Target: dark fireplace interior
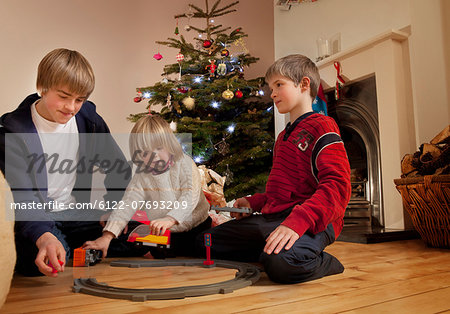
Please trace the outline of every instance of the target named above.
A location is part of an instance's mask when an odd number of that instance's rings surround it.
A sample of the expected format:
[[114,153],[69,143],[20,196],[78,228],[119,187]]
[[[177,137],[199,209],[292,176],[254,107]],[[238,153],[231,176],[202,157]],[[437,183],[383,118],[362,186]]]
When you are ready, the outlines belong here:
[[[339,126],[350,163],[352,192],[350,201],[344,217],[344,228],[340,238],[345,241],[366,243],[388,241],[393,239],[397,240],[399,233],[395,234],[384,229],[383,212],[382,192],[381,179],[381,162],[376,85],[375,75],[357,81],[346,83],[342,89],[340,99],[336,101],[334,87],[324,91],[327,103],[329,116],[333,117]],[[410,234],[405,237],[411,238]]]
[[348,154],[351,171],[352,194],[351,195],[352,200],[358,201],[366,201],[367,199],[366,184],[368,180],[367,153],[364,143],[360,135],[352,129],[345,127],[341,128],[341,136],[343,140]]
[[351,195],[351,199],[346,212],[345,223],[346,226],[357,225],[361,225],[370,226],[372,223],[372,214],[370,210],[370,204],[367,186],[368,184],[368,159],[364,141],[358,133],[354,129],[344,126],[341,129],[341,134],[347,153],[349,160],[351,172],[351,184],[352,190]]

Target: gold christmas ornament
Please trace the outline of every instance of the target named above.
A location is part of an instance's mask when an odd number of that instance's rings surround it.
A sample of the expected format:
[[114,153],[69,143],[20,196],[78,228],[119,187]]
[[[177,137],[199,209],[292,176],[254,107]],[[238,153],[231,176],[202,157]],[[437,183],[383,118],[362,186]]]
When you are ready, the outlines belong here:
[[229,89],[225,90],[222,94],[222,97],[227,100],[231,100],[234,96],[234,93]]
[[183,105],[189,110],[193,110],[195,106],[195,99],[189,96],[185,98],[182,101]]
[[172,103],[173,107],[177,112],[179,114],[183,113],[182,112],[181,107],[178,101],[176,101]]

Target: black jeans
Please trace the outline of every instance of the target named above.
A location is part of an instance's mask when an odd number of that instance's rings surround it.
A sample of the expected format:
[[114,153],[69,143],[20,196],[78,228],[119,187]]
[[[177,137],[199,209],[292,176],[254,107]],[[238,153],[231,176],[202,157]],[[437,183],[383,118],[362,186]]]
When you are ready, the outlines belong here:
[[[308,233],[299,238],[289,250],[284,249],[278,254],[273,253],[269,255],[263,252],[267,236],[280,225],[289,214],[290,210],[280,213],[265,215],[254,215],[238,220],[232,220],[204,232],[211,233],[211,258],[233,260],[247,262],[262,262],[265,271],[271,280],[280,283],[297,283],[320,278],[324,276],[343,272],[344,267],[334,256],[322,251],[335,240],[333,225],[329,224],[326,230],[315,235]],[[200,255],[205,252],[203,234],[199,234],[196,240],[196,248]]]
[[[66,261],[73,256],[73,250],[81,246],[84,242],[96,239],[102,235],[103,227],[100,225],[99,220],[91,221],[79,221],[67,220],[71,217],[76,217],[74,213],[66,212],[50,213],[51,217],[56,219],[55,224],[51,232],[62,244],[66,252]],[[15,269],[17,272],[27,276],[39,276],[43,275],[35,265],[35,261],[38,251],[36,244],[29,239],[16,232],[15,239],[17,258]],[[135,246],[134,243],[127,242],[129,232],[141,223],[130,221],[127,235],[121,234],[119,237],[112,240],[108,249],[108,257],[117,257],[142,256],[149,250],[147,247],[141,248]],[[92,218],[99,218],[103,212],[93,213]],[[57,220],[58,218],[67,219],[63,221]]]

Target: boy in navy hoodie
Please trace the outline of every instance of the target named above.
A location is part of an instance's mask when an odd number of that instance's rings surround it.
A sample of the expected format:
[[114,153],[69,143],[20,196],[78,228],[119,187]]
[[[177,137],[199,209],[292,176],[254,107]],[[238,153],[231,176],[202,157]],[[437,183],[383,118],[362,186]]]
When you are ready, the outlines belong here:
[[[37,89],[40,95],[36,94],[29,95],[14,111],[4,114],[0,119],[0,167],[12,191],[14,202],[11,206],[15,212],[15,236],[17,256],[16,271],[26,275],[44,275],[56,277],[57,273],[52,271],[50,264],[59,272],[64,270],[64,265],[72,250],[80,246],[87,240],[95,239],[101,235],[102,227],[97,220],[104,212],[94,210],[90,200],[92,181],[92,173],[101,169],[105,174],[105,186],[107,190],[104,201],[119,201],[130,179],[131,169],[117,144],[112,137],[104,120],[98,115],[94,104],[87,100],[94,88],[95,80],[93,71],[89,63],[79,52],[66,49],[55,49],[46,55],[39,64],[37,78]],[[84,211],[77,210],[77,204],[83,204]]]

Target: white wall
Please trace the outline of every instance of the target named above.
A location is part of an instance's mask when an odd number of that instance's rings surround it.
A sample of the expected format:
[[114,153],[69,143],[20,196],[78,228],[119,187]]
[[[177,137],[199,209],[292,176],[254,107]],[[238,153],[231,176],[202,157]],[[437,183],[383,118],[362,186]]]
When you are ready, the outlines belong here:
[[[117,0],[0,0],[0,93],[0,114],[13,110],[29,94],[35,92],[36,71],[39,62],[45,54],[55,48],[64,47],[80,51],[90,62],[96,75],[96,87],[90,99],[97,104],[97,109],[115,133],[128,133],[133,125],[125,119],[130,114],[144,111],[145,103],[134,104],[135,88],[152,85],[161,80],[163,65],[176,62],[177,49],[161,47],[160,52],[164,57],[160,62],[151,57],[159,51],[155,41],[174,37],[175,22],[174,15],[187,12],[189,2],[203,8],[205,0],[178,0],[174,1],[140,0],[127,1]],[[238,12],[217,18],[216,22],[235,28],[240,27],[250,36],[246,39],[246,45],[252,55],[262,59],[246,71],[246,78],[253,78],[264,74],[265,70],[274,60],[273,39],[273,0],[243,0],[237,6]],[[179,31],[189,40],[195,35],[193,30],[189,33],[184,30],[185,20],[179,19]],[[226,0],[221,4],[230,4],[232,0]],[[210,5],[215,2],[210,0]]]
[[[449,84],[449,69],[448,50],[445,58],[443,38],[450,33],[444,27],[444,22],[450,18],[447,0],[376,0],[319,0],[313,3],[304,3],[293,7],[288,11],[283,11],[276,7],[274,15],[275,33],[275,59],[293,53],[301,53],[315,60],[317,55],[316,39],[320,37],[329,38],[337,33],[341,35],[341,50],[347,49],[359,43],[391,29],[400,29],[411,24],[411,34],[409,41],[411,56],[411,69],[415,126],[415,139],[417,146],[428,141],[449,123],[450,117],[449,102],[447,88]],[[282,130],[283,126],[277,126],[277,130]],[[342,72],[345,76],[345,67]]]
[[[441,0],[442,5],[441,18],[443,21],[443,28],[444,50],[445,65],[446,73],[446,78],[447,84],[446,88],[447,92],[447,99],[450,100],[450,1]],[[450,108],[448,111],[448,119],[450,122]]]
[[444,36],[449,35],[448,31],[444,27],[444,19],[450,19],[449,11],[444,12],[444,2],[448,2],[448,0],[433,0],[429,1],[411,0],[411,38],[410,43],[411,63],[412,89],[414,106],[415,110],[414,114],[416,129],[416,135],[417,145],[428,142],[446,126],[450,123],[450,102],[447,87],[449,86],[450,78],[448,76],[449,56],[445,57],[444,42]]
[[[294,53],[300,53],[315,61],[318,56],[316,40],[320,38],[330,38],[340,34],[340,41],[341,51],[390,29],[398,29],[410,24],[410,18],[408,0],[379,0],[375,1],[365,0],[319,0],[315,2],[307,2],[294,6],[288,11],[275,7],[274,17],[275,33],[275,59]],[[290,117],[276,114],[276,131],[280,132],[288,121]]]
[[409,0],[333,0],[318,0],[312,3],[307,2],[296,6],[292,6],[290,10],[286,11],[275,8],[274,20],[275,26],[275,57],[278,58],[291,53],[302,53],[314,61],[318,55],[317,53],[316,38],[329,38],[337,33],[341,33],[341,45],[344,49],[393,28],[398,29],[410,24]]

